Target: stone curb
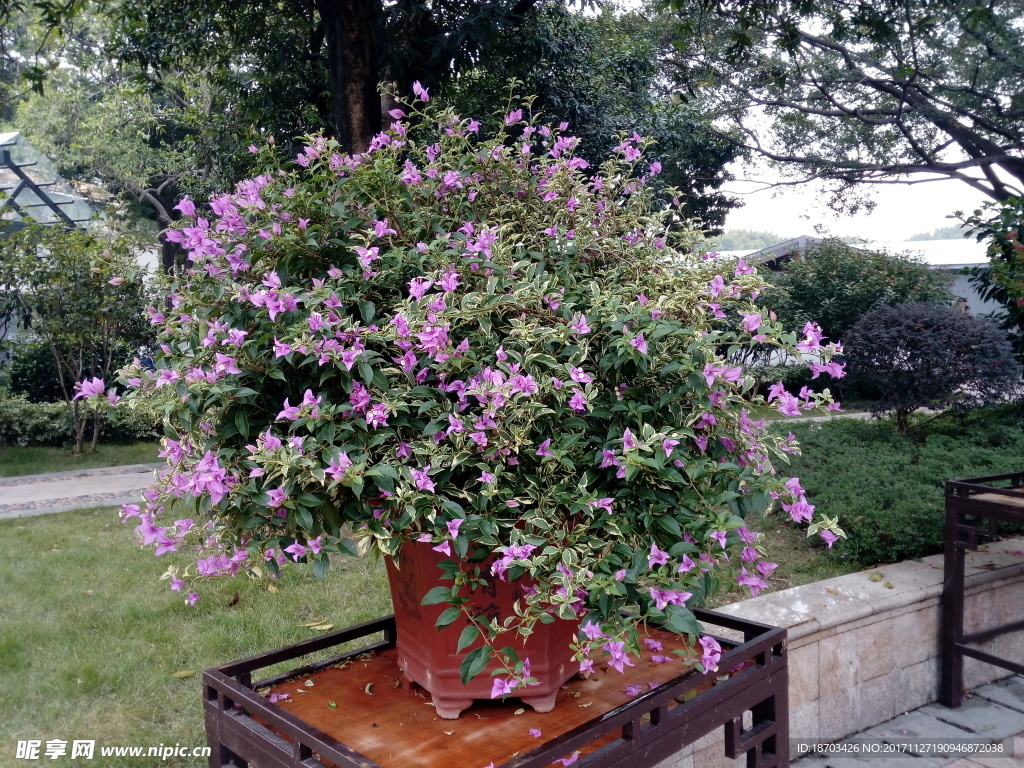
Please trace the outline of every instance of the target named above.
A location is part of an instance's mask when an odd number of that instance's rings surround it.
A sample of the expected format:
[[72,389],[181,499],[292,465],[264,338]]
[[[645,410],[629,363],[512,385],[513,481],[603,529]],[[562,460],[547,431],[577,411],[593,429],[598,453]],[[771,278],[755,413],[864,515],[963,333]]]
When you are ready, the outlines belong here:
[[151,463],[136,464],[90,469],[85,469],[16,476],[0,478],[0,487],[8,487],[71,479],[78,477],[105,476],[138,473],[154,470],[161,467],[166,466],[165,462],[155,462]]
[[94,509],[99,507],[118,506],[125,504],[139,502],[141,495],[130,496],[118,495],[112,495],[108,498],[102,494],[91,496],[85,496],[73,499],[57,500],[50,502],[46,502],[45,506],[33,507],[23,506],[7,508],[0,506],[0,520],[7,520],[39,516],[76,510]]

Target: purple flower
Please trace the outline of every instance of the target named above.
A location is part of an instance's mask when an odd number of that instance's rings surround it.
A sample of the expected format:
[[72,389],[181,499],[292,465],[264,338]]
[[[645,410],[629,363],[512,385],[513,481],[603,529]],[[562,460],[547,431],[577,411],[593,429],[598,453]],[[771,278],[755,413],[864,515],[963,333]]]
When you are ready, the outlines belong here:
[[429,101],[430,97],[427,89],[422,86],[419,81],[415,81],[412,86],[414,94],[418,99],[425,103]]
[[516,686],[516,681],[504,680],[496,676],[493,682],[492,689],[490,696],[492,699],[506,696],[511,693]]
[[651,586],[650,591],[651,597],[655,602],[655,606],[657,610],[663,610],[668,604],[684,606],[687,600],[692,597],[692,593],[688,592],[682,592],[671,590],[660,590]]
[[600,499],[587,502],[590,506],[598,509],[602,509],[611,515],[612,511],[612,503],[614,502],[614,498],[610,497],[606,497]]
[[701,662],[707,671],[716,671],[718,667],[718,662],[721,657],[722,652],[721,645],[712,637],[706,636],[699,639],[703,652]]
[[324,471],[328,474],[335,480],[340,480],[344,475],[347,469],[353,464],[347,453],[342,452],[336,457],[332,457]]
[[642,693],[643,685],[633,684],[626,686],[624,691],[627,696],[633,697],[637,696]]
[[449,534],[453,539],[457,537],[461,526],[466,521],[463,519],[455,519],[445,523]]
[[572,398],[569,399],[569,404],[572,409],[579,413],[583,413],[588,410],[589,404],[583,392],[578,389],[574,389]]
[[431,468],[428,463],[423,469],[411,469],[410,471],[418,490],[426,491],[433,494],[435,490],[435,484],[429,477],[429,472]]
[[581,368],[573,366],[569,366],[570,377],[575,382],[584,384],[593,382],[593,378]]
[[582,633],[590,640],[595,640],[604,637],[600,624],[592,621],[587,621],[581,628]]
[[668,553],[658,548],[657,544],[652,544],[649,557],[648,567],[650,568],[656,565],[663,565],[668,563]]
[[650,638],[644,638],[643,642],[648,650],[655,651],[661,651],[663,648],[662,644],[660,641]]
[[301,409],[297,406],[290,406],[288,397],[284,402],[284,408],[276,415],[276,420],[287,419],[291,421],[295,421],[299,418]]
[[198,593],[191,592],[187,595],[186,599],[186,603],[191,606],[196,604],[199,599]]
[[408,286],[409,284],[410,297],[416,300],[421,299],[433,284],[433,281],[422,277],[418,277],[409,281]]
[[585,315],[580,315],[578,316],[574,316],[571,326],[574,334],[578,335],[590,333],[591,329],[587,322]]
[[528,732],[531,737],[536,738],[540,738],[542,735],[542,731],[538,729],[534,728],[530,728]]
[[648,348],[647,343],[642,333],[641,333],[629,341],[629,344],[638,350],[641,354],[646,355],[648,354]]
[[825,541],[830,549],[833,545],[838,539],[838,537],[831,530],[825,529],[820,532],[821,538]]
[[269,489],[267,492],[269,498],[267,505],[268,507],[279,508],[288,497],[288,496],[283,487],[284,486],[273,489]]
[[759,329],[762,323],[762,316],[758,313],[749,314],[745,313],[739,313],[743,319],[743,326],[746,331],[754,333]]
[[431,548],[447,556],[451,556],[450,544],[447,540]]
[[672,453],[674,448],[680,444],[680,441],[666,438],[667,439],[663,440],[662,447],[665,452],[667,457],[670,457]]
[[95,377],[89,380],[84,380],[75,384],[74,387],[79,392],[71,399],[76,400],[83,397],[87,398],[96,395],[103,395],[106,389],[106,386],[103,379]]
[[551,442],[550,438],[542,442],[536,452],[536,456],[549,457],[554,456],[554,455],[549,448]]
[[720,545],[723,550],[726,546],[726,539],[727,535],[726,531],[718,530],[714,531],[710,534],[710,538],[711,538],[717,541]]
[[629,428],[625,428],[623,435],[623,452],[638,448],[638,443],[631,432]]
[[298,560],[306,554],[308,548],[296,541],[289,546],[284,548],[284,551],[289,553],[292,555],[293,561],[298,562]]
[[511,125],[522,120],[523,113],[521,109],[517,109],[512,111],[505,116],[505,125]]

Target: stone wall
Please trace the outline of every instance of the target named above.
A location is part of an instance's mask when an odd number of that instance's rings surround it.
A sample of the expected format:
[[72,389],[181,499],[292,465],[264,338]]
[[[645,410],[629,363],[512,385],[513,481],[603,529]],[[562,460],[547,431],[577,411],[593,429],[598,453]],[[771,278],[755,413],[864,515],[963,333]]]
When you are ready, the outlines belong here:
[[[938,699],[942,575],[942,555],[856,573],[761,596],[719,608],[721,612],[788,629],[790,684],[790,732],[791,738],[837,740]],[[995,543],[967,556],[965,622],[968,633],[1024,618],[1024,538]],[[716,730],[658,768],[739,768],[745,761],[724,758],[721,732]],[[978,646],[989,652],[1016,660],[1024,659],[1024,633],[1013,633]],[[965,658],[965,687],[972,688],[1008,675],[1007,671]]]

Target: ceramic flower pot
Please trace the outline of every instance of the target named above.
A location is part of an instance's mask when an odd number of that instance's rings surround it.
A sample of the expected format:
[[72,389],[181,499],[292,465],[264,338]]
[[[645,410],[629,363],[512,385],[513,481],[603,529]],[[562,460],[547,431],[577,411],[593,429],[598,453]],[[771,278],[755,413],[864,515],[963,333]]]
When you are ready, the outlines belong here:
[[[386,561],[395,614],[399,665],[409,683],[416,683],[429,692],[438,715],[445,719],[454,719],[476,699],[490,699],[496,665],[490,666],[464,685],[460,676],[460,666],[465,655],[483,643],[479,640],[460,653],[457,649],[459,637],[470,621],[461,618],[439,631],[435,622],[449,604],[423,605],[422,598],[434,587],[452,583],[441,581],[439,563],[449,557],[434,551],[428,543],[410,542],[403,545],[397,566],[389,557]],[[531,675],[540,682],[523,690],[518,698],[538,712],[552,711],[559,688],[579,670],[579,662],[572,659],[570,643],[577,636],[580,621],[557,620],[549,624],[536,623],[533,634],[525,638],[511,632],[499,644],[514,647],[520,658],[530,660]],[[503,581],[490,576],[487,587],[466,594],[476,615],[503,620],[514,615],[513,603],[523,597],[523,583]]]

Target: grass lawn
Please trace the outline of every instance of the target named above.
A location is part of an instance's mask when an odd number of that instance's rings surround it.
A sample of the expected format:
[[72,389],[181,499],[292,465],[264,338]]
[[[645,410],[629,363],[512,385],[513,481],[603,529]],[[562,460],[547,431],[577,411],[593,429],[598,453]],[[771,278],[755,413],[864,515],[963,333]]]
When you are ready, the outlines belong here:
[[[307,568],[287,569],[272,594],[263,583],[245,578],[204,583],[201,602],[193,609],[159,577],[175,554],[158,559],[135,544],[133,526],[119,524],[116,509],[104,508],[0,522],[0,766],[12,765],[18,739],[96,739],[97,754],[100,746],[205,746],[199,670],[319,634],[303,625],[319,618],[341,628],[390,613],[390,603],[381,562],[339,558],[326,581],[318,582]],[[147,760],[146,765],[205,766],[205,759]],[[104,758],[96,764],[136,768],[140,758]],[[48,765],[70,765],[70,760],[45,760]],[[197,674],[179,678],[174,674],[190,670]],[[238,604],[228,606],[237,590]]]
[[71,449],[35,447],[22,448],[17,446],[0,448],[0,477],[6,477],[30,474],[135,464],[158,461],[159,446],[155,441],[130,445],[99,445],[96,452],[73,456]]
[[793,431],[800,444],[802,455],[794,458],[790,467],[779,471],[799,477],[809,499],[820,513],[836,517],[849,538],[836,543],[832,556],[860,563],[861,567],[930,555],[942,551],[944,496],[944,481],[1016,471],[1024,468],[1024,404],[931,418],[923,415],[906,437],[897,434],[891,420],[838,419],[830,422],[782,425],[778,428]]

